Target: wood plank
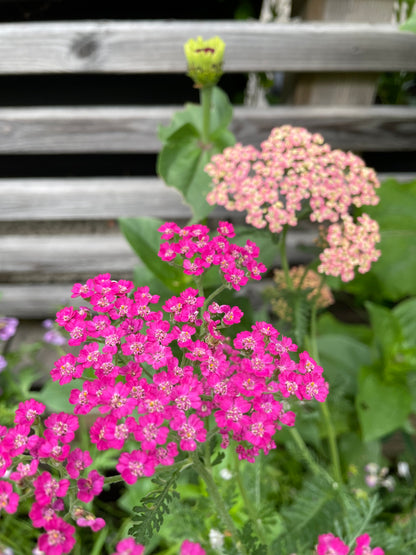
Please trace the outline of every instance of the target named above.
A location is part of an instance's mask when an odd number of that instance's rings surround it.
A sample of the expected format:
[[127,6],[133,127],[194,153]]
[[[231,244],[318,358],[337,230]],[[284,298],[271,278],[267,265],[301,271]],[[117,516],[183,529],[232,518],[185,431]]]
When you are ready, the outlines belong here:
[[200,35],[207,38],[218,34],[227,44],[225,70],[229,72],[268,71],[407,71],[414,71],[416,67],[416,36],[412,33],[399,31],[395,25],[356,23],[350,24],[305,22],[297,23],[270,23],[266,25],[255,21],[106,21],[97,21],[6,23],[0,25],[0,74],[73,73],[156,73],[182,73],[186,70],[182,45],[190,38]]
[[[157,126],[169,123],[174,111],[182,108],[176,107],[70,107],[8,108],[0,109],[0,154],[115,153],[157,153],[161,146],[157,136]],[[393,151],[414,150],[416,142],[416,109],[411,106],[377,106],[364,107],[334,106],[283,106],[260,108],[236,106],[231,127],[238,140],[246,144],[251,143],[258,146],[268,135],[272,127],[288,124],[305,127],[311,131],[322,133],[326,141],[336,148],[373,151]]]
[[2,315],[13,316],[18,318],[33,319],[43,319],[53,317],[59,309],[65,306],[79,306],[79,301],[75,299],[70,299],[70,293],[73,283],[53,284],[20,284],[0,283],[0,290],[1,294],[0,301],[0,311]]
[[122,217],[141,217],[148,216],[165,219],[189,218],[191,214],[189,207],[182,202],[180,194],[174,189],[165,185],[163,181],[157,178],[138,177],[134,178],[110,178],[106,178],[52,179],[0,179],[0,221],[57,220],[97,220],[114,219]]
[[[0,222],[54,221],[97,220],[115,219],[123,217],[153,217],[167,220],[188,219],[191,215],[190,209],[183,203],[177,191],[165,185],[163,181],[155,177],[115,178],[102,177],[100,178],[0,179]],[[382,173],[378,175],[380,182],[391,177],[401,182],[408,182],[416,180],[416,173]],[[227,218],[227,212],[221,207],[216,207],[212,216]]]
[[[294,104],[323,105],[371,105],[374,99],[378,75],[373,73],[344,74],[346,73],[314,74],[297,75],[294,96]],[[358,23],[364,21],[371,24],[392,22],[393,6],[393,0],[342,0],[306,0],[304,7],[305,12],[304,19],[309,20],[320,20],[324,22],[354,22]]]
[[95,274],[105,272],[131,275],[132,271],[138,260],[122,234],[110,233],[108,234],[40,235],[8,235],[0,237],[0,274],[9,275],[13,274],[43,277],[62,274]]
[[[135,265],[139,264],[138,259],[121,233],[101,234],[31,235],[9,235],[0,237],[0,275],[6,275],[15,274],[23,277],[28,275],[36,283],[36,276],[50,279],[54,275],[76,274],[93,275],[104,272],[116,273],[118,275],[128,274],[130,276]],[[293,232],[290,236],[288,245],[293,252],[299,244],[305,241],[311,243],[314,233],[306,232]]]

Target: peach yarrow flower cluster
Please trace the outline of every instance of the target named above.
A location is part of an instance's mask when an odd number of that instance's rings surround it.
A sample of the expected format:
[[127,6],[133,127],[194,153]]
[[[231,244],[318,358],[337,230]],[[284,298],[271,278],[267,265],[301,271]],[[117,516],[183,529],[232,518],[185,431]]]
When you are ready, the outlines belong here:
[[[289,273],[294,289],[307,291],[307,299],[312,305],[315,304],[317,308],[321,310],[328,307],[334,303],[334,299],[330,289],[322,280],[322,276],[319,276],[314,270],[301,266],[294,266],[290,268]],[[270,288],[271,300],[271,307],[280,319],[290,322],[293,318],[293,310],[285,298],[280,293],[274,298],[275,293],[288,288],[285,275],[283,270],[277,269],[274,272],[273,279],[277,287]]]
[[355,267],[361,273],[367,272],[372,262],[377,260],[380,253],[375,247],[380,238],[377,224],[365,214],[354,221],[349,213],[351,208],[377,204],[379,200],[376,193],[379,183],[373,169],[366,167],[362,159],[350,152],[332,150],[319,134],[311,134],[305,129],[286,125],[272,130],[270,136],[261,145],[261,151],[250,145],[244,146],[240,143],[226,149],[220,154],[214,155],[205,170],[212,178],[214,187],[207,197],[207,203],[220,205],[231,211],[247,211],[246,222],[257,228],[269,228],[272,233],[280,233],[286,226],[295,227],[301,215],[308,214],[310,221],[327,224],[326,246],[320,256],[319,272],[327,275],[338,276],[344,281],[353,280]]

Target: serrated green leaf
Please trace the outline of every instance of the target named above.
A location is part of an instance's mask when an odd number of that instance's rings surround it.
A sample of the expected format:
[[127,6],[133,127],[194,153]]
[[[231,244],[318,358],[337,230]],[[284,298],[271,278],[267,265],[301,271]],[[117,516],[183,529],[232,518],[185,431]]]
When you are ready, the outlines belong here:
[[161,242],[161,238],[160,234],[157,230],[164,222],[153,218],[123,218],[119,220],[120,228],[123,234],[133,249],[143,262],[156,277],[167,287],[173,292],[180,292],[187,280],[181,269],[171,266],[166,262],[159,258],[158,253]]
[[146,543],[153,535],[159,531],[163,523],[164,516],[170,512],[169,504],[174,498],[178,498],[179,494],[175,491],[178,472],[174,470],[166,480],[159,476],[155,476],[152,481],[159,487],[151,491],[141,499],[141,505],[133,506],[133,512],[132,521],[137,523],[130,528],[129,533],[140,543]]
[[365,442],[381,438],[392,432],[405,426],[406,422],[411,411],[412,399],[411,395],[405,382],[401,383],[397,382],[393,383],[384,381],[382,377],[382,370],[375,367],[364,367],[359,371],[358,388],[356,403],[357,413],[361,428],[363,439]]

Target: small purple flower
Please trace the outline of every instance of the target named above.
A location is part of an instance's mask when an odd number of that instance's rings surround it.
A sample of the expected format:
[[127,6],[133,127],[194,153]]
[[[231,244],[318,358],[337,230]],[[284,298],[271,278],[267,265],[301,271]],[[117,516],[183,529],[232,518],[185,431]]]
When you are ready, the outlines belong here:
[[0,372],[6,368],[7,366],[7,362],[5,358],[1,355],[0,356]]
[[59,346],[66,344],[66,339],[58,330],[54,329],[54,323],[51,319],[47,319],[42,322],[42,326],[47,330],[43,337],[43,339],[46,343],[54,345]]
[[20,321],[16,318],[10,317],[0,317],[0,340],[6,341],[12,337],[13,337],[16,332],[17,327]]

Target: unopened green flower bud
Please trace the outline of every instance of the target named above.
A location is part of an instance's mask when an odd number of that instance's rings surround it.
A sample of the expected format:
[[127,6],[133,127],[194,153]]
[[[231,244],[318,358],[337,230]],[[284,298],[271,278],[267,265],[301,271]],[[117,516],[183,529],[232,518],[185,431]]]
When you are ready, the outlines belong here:
[[225,48],[225,44],[218,36],[204,41],[201,36],[196,39],[189,39],[184,46],[184,50],[188,65],[188,71],[187,75],[193,79],[196,88],[200,88],[214,86],[219,80],[223,72],[222,67]]

